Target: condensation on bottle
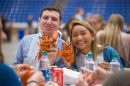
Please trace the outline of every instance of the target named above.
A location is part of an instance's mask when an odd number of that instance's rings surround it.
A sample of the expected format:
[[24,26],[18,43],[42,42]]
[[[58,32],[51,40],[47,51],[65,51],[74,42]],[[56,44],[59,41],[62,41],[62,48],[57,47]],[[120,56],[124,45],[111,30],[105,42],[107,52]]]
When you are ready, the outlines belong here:
[[109,67],[109,71],[116,72],[114,71],[120,70],[120,63],[119,63],[117,58],[117,54],[113,54],[112,56],[113,58],[111,62],[110,63]]

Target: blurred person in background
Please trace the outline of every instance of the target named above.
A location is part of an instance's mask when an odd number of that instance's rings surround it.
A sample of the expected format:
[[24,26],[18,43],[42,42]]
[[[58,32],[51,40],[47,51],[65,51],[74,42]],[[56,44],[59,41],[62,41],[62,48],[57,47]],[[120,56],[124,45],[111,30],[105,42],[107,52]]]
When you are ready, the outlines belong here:
[[2,29],[1,32],[1,38],[2,40],[1,41],[2,43],[7,40],[7,36],[3,31]]
[[124,27],[124,32],[127,33],[128,33],[128,30],[125,24]]
[[0,46],[2,42],[3,44],[3,41],[7,40],[7,36],[2,29],[1,16],[0,19]]
[[84,20],[89,23],[91,22],[92,15],[90,14],[92,13],[87,13],[85,19]]
[[80,67],[84,67],[84,57],[88,55],[88,53],[93,53],[93,58],[95,62],[95,66],[97,67],[97,65],[101,60],[102,62],[102,63],[100,67],[101,67],[106,70],[110,69],[109,68],[109,64],[113,57],[112,58],[112,54],[117,54],[118,56],[117,58],[120,64],[121,69],[123,69],[123,67],[122,63],[118,54],[112,47],[108,46],[105,45],[105,46],[98,45],[97,42],[96,34],[91,26],[88,22],[84,21],[74,21],[72,25],[72,30],[70,34],[70,39],[73,45],[74,53],[75,54],[74,59],[74,63],[71,64],[73,65],[67,64],[65,64],[69,66],[73,69],[79,71],[80,69]]
[[2,15],[1,18],[2,28],[5,33],[6,31],[6,30],[5,27],[6,29],[5,24],[6,24],[5,15]]
[[109,19],[107,24],[104,30],[99,31],[98,35],[97,33],[98,43],[102,45],[106,45],[106,44],[111,46],[112,47],[117,51],[120,56],[120,57],[124,57],[126,60],[130,62],[130,43],[126,40],[129,39],[130,39],[130,34],[124,33],[124,21],[123,17],[119,14],[112,14]]
[[112,73],[114,72],[107,71],[99,67],[97,68],[94,70],[93,70],[92,74],[85,79],[84,80],[83,76],[80,76],[78,80],[76,81],[75,86],[130,86],[130,72],[128,71],[119,71]]
[[6,20],[5,17],[5,15],[2,15],[1,19],[2,23],[2,28],[7,37],[7,41],[10,42],[11,40],[11,32],[12,26],[11,22]]
[[32,18],[33,18],[32,14],[29,14],[27,22],[28,24],[28,30],[29,34],[35,33],[33,32],[32,23]]
[[76,17],[71,17],[62,29],[62,31],[61,31],[63,34],[62,39],[65,40],[65,41],[70,43],[70,34],[72,27],[72,22],[78,19],[74,18]]
[[120,71],[115,73],[114,73],[111,75],[104,81],[103,86],[130,86],[130,71]]
[[97,33],[99,31],[104,29],[104,25],[105,25],[103,17],[99,14],[94,14],[96,15],[92,16],[90,23],[92,27],[95,31]]
[[128,31],[127,32],[129,35],[130,33],[130,24],[129,22],[126,26]]
[[[83,76],[84,78],[84,75],[79,76],[79,79],[76,81],[75,86],[95,86],[96,85],[103,84],[103,83],[109,76],[113,74],[113,72],[110,72],[105,70],[100,67],[98,67],[94,70],[93,71],[91,74],[92,75],[90,75],[86,78],[84,80]],[[103,85],[101,85],[101,86],[102,86]]]
[[79,20],[83,20],[83,17],[82,17],[84,13],[84,12],[83,8],[77,8],[76,11],[75,16],[73,16]]
[[[127,33],[130,34],[130,23],[128,23],[127,26],[127,31],[128,29]],[[130,44],[130,38],[127,39]]]

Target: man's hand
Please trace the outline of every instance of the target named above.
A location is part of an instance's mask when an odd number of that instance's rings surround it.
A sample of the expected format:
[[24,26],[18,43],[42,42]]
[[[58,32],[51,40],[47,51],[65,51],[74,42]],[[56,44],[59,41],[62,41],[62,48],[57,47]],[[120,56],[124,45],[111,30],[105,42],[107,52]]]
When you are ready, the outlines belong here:
[[57,43],[53,43],[51,47],[47,50],[47,56],[49,60],[50,65],[53,65],[55,63],[55,59],[57,56]]

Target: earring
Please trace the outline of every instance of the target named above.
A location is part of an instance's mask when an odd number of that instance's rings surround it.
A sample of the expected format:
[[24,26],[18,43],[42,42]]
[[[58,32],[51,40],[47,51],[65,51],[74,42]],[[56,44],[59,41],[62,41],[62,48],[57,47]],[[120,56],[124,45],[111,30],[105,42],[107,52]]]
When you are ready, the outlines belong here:
[[94,43],[94,39],[92,39],[92,45]]
[[94,39],[92,39],[92,42],[94,42]]

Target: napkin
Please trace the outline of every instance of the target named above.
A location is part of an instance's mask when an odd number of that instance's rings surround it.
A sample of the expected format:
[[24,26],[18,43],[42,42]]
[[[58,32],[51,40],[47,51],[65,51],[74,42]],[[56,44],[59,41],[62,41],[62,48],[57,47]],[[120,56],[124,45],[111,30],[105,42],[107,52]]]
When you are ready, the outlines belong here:
[[81,72],[78,72],[65,68],[63,68],[63,72],[64,70],[63,75],[63,80],[64,84],[76,84],[74,83],[78,80],[80,73]]

